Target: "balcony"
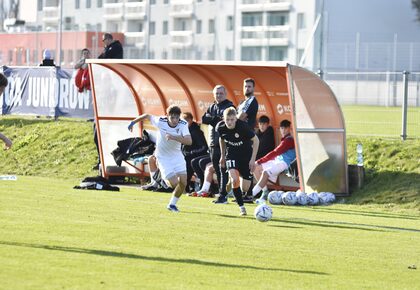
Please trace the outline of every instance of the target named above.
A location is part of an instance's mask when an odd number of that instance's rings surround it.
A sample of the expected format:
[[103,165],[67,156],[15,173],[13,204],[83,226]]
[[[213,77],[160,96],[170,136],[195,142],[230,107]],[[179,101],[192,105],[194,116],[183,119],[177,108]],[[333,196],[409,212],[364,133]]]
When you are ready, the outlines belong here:
[[45,23],[57,23],[59,20],[59,9],[60,8],[51,6],[49,7],[45,7],[43,8],[43,12],[42,21]]
[[144,2],[128,2],[126,3],[125,4],[125,19],[130,20],[141,20],[145,19],[146,15],[146,3]]
[[265,11],[289,11],[291,7],[291,0],[242,0],[241,4],[239,6],[239,10],[243,12]]
[[271,46],[275,45],[276,46],[287,46],[289,41],[289,26],[269,26],[247,27],[242,27],[241,34],[241,45],[244,46],[267,46],[267,45]]
[[169,16],[176,18],[189,18],[193,16],[193,4],[191,3],[184,3],[186,2],[180,3],[178,3],[174,2],[176,3],[171,3],[171,9],[169,13]]
[[53,7],[58,8],[59,6],[59,0],[45,0],[44,5],[42,6],[47,7]]
[[145,33],[143,32],[127,32],[123,35],[125,35],[125,44],[129,46],[134,46],[139,48],[143,48],[145,45]]
[[193,45],[193,35],[192,31],[188,30],[190,31],[171,31],[170,33],[171,41],[171,45],[170,43],[171,48],[184,48],[189,47]]
[[122,20],[123,16],[123,3],[104,3],[104,9],[105,11],[103,17],[107,20]]

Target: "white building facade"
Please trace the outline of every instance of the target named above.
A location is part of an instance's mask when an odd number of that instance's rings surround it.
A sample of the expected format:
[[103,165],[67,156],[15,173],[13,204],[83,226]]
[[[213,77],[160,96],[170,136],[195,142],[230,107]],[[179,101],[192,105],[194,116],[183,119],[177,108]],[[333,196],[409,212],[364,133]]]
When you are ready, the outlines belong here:
[[[420,71],[420,55],[415,51],[420,51],[420,24],[415,22],[415,12],[411,7],[411,0],[211,0],[63,0],[63,30],[122,32],[125,36],[125,58],[228,60],[267,61],[283,61],[304,66],[312,70],[415,70]],[[27,18],[29,27],[39,30],[53,31],[59,29],[60,11],[60,0],[21,0],[21,14]]]

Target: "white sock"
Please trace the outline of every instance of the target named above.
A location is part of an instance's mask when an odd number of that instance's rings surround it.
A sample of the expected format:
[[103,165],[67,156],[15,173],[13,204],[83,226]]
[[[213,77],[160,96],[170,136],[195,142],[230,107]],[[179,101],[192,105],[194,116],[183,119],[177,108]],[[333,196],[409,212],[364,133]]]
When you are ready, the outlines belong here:
[[154,178],[154,176],[156,173],[156,171],[150,171],[150,174],[151,182],[156,182]]
[[252,191],[252,195],[255,196],[263,189],[257,184],[258,185],[255,185]]
[[210,188],[211,184],[210,182],[206,181],[203,183],[203,185],[200,191],[208,192]]
[[176,204],[179,199],[180,198],[178,198],[174,196],[173,195],[170,201],[171,206],[172,205],[176,205]]

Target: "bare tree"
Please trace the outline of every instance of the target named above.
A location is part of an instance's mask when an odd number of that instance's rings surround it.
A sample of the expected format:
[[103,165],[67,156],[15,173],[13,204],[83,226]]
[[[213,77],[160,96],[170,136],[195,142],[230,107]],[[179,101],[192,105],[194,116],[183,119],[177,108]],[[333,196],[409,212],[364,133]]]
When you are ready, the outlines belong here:
[[416,15],[417,21],[419,21],[420,23],[420,0],[412,0],[412,6],[416,11]]

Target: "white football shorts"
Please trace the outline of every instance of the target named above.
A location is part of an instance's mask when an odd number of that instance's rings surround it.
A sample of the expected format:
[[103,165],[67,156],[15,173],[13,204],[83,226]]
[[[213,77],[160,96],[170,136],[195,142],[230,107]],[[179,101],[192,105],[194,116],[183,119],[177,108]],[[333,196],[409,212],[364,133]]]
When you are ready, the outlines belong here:
[[181,154],[182,157],[173,157],[167,158],[157,157],[158,165],[160,171],[163,179],[167,180],[177,175],[182,174],[186,174],[186,163],[184,158]]
[[263,170],[267,172],[269,176],[269,180],[273,182],[276,182],[279,174],[288,169],[288,164],[281,160],[273,159],[275,160],[270,160],[266,162],[261,164],[263,169]]

